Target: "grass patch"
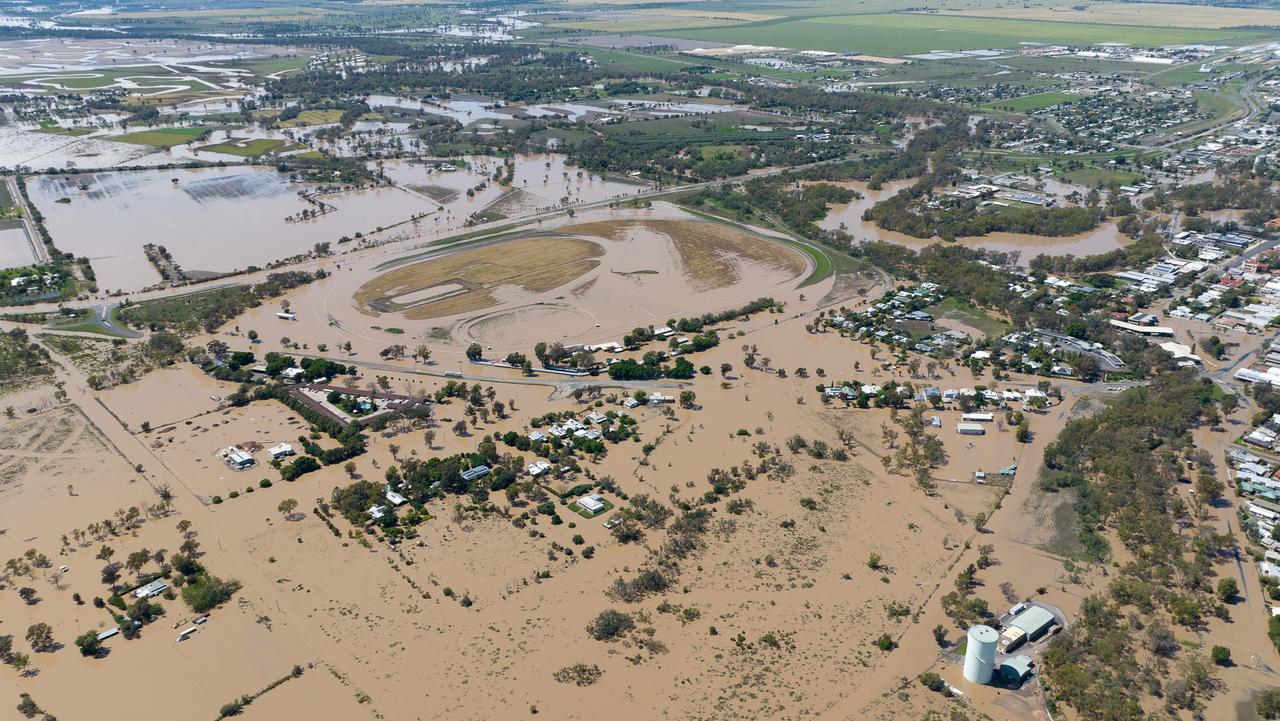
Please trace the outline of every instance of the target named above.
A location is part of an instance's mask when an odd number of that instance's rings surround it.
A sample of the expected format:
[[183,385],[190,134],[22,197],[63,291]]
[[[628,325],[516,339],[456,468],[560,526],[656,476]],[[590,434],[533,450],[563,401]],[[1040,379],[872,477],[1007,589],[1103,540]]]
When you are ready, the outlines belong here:
[[602,499],[604,509],[597,513],[593,513],[583,508],[575,501],[568,504],[567,508],[572,512],[586,519],[592,519],[609,512],[615,508],[615,504],[607,499]]
[[285,57],[256,60],[240,65],[245,69],[258,74],[269,74],[300,70],[304,68],[311,59],[307,56],[291,56]]
[[[789,238],[768,236],[769,240],[791,247],[805,254],[813,262],[813,269],[807,277],[799,284],[798,288],[808,287],[829,278],[833,271],[833,264],[831,256],[823,249],[805,242]],[[699,211],[693,208],[681,205],[683,209],[696,217],[740,230],[755,237],[764,237],[745,228],[720,217]]]
[[[584,239],[550,236],[543,234],[401,266],[369,281],[359,288],[353,297],[357,305],[378,312],[404,312],[406,318],[415,320],[446,316],[488,308],[496,302],[492,292],[502,285],[517,285],[530,292],[543,292],[573,280],[596,266],[605,250],[598,244]],[[419,292],[441,286],[441,298]]]
[[925,310],[938,318],[953,319],[979,331],[989,338],[999,337],[1008,333],[1012,329],[1010,325],[991,316],[984,310],[953,297],[949,297]]
[[1022,113],[1038,110],[1061,104],[1077,101],[1080,96],[1063,92],[1045,92],[1013,98],[1005,99],[982,105],[985,109]]
[[266,138],[248,140],[240,139],[232,139],[219,143],[197,147],[197,150],[246,157],[256,157],[270,153],[294,149],[300,146],[288,141]]
[[165,128],[135,132],[113,137],[107,139],[118,142],[167,148],[192,142],[206,137],[213,129],[202,127],[182,127],[180,128]]
[[297,116],[277,123],[278,127],[287,128],[336,123],[341,119],[344,111],[335,109],[302,110]]

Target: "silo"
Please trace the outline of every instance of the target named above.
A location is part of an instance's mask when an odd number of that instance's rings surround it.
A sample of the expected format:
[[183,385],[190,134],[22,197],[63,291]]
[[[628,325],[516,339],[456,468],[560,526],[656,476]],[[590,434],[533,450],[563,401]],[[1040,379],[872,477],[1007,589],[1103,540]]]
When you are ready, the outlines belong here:
[[983,625],[976,625],[969,628],[966,654],[964,664],[964,678],[968,681],[975,684],[988,684],[992,677],[995,665],[995,659],[999,635],[997,631],[989,626]]

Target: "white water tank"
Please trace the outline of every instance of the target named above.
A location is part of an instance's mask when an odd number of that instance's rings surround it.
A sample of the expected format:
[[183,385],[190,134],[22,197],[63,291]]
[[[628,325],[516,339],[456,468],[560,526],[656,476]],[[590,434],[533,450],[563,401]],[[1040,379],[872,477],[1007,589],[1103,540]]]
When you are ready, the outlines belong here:
[[995,629],[985,625],[976,625],[969,628],[966,653],[964,663],[964,677],[968,682],[976,684],[988,684],[992,678],[999,635]]

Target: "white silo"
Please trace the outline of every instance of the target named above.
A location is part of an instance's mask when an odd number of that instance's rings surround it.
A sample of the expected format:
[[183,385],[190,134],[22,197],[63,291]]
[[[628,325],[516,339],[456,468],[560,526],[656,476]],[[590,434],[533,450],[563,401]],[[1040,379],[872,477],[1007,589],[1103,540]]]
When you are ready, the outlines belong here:
[[999,635],[996,630],[986,625],[976,625],[969,628],[963,675],[966,680],[975,684],[986,684],[990,682],[994,670],[997,645]]

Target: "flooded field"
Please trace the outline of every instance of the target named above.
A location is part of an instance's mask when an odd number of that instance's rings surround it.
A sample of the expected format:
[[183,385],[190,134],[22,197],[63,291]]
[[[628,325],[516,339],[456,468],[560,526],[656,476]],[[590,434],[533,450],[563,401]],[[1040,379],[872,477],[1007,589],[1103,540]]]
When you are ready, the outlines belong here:
[[73,176],[43,176],[28,183],[31,199],[42,213],[59,249],[90,257],[103,290],[138,290],[161,280],[146,258],[142,246],[148,242],[166,247],[184,271],[227,272],[306,252],[319,242],[335,243],[342,237],[403,221],[412,214],[431,210],[420,198],[394,187],[327,196],[324,201],[338,210],[310,221],[286,223],[284,219],[312,206],[296,194],[306,186],[297,186],[273,170],[254,167],[96,173]]
[[[960,245],[1017,254],[1019,265],[1026,266],[1031,259],[1040,254],[1085,256],[1109,252],[1129,244],[1130,240],[1118,232],[1115,223],[1107,221],[1088,233],[1070,236],[1050,237],[998,232],[978,237],[961,237],[955,242]],[[888,198],[914,181],[886,182],[880,191],[867,190],[865,182],[835,183],[856,190],[864,196],[847,204],[833,206],[828,214],[819,224],[823,229],[847,231],[859,241],[881,240],[917,249],[942,241],[938,238],[922,239],[877,227],[874,222],[862,220],[863,213],[877,203]]]
[[52,71],[86,70],[110,66],[121,67],[148,65],[197,65],[218,61],[255,59],[297,53],[277,46],[260,46],[161,39],[37,39],[0,42],[0,77],[44,73]]
[[[399,185],[445,206],[447,212],[463,220],[471,213],[487,210],[509,217],[567,203],[600,201],[632,195],[646,184],[609,180],[566,164],[563,155],[544,154],[518,157],[515,163],[513,180],[509,186],[500,186],[489,180],[503,165],[499,159],[482,156],[469,156],[462,159],[465,165],[450,171],[441,168],[442,163],[406,161],[387,162],[384,166],[385,174]],[[485,188],[476,189],[484,182]]]
[[58,248],[91,258],[102,290],[138,290],[161,281],[144,254],[143,245],[151,243],[165,247],[186,272],[226,273],[311,251],[317,242],[337,243],[342,237],[367,236],[425,214],[417,224],[402,231],[413,236],[441,236],[463,230],[469,217],[491,208],[492,219],[536,212],[569,203],[597,201],[634,194],[640,185],[606,180],[565,165],[563,156],[525,156],[516,162],[512,186],[502,187],[490,180],[502,162],[490,157],[468,158],[451,173],[432,163],[388,162],[384,171],[398,186],[324,195],[322,201],[337,210],[306,221],[286,222],[285,218],[315,206],[298,194],[312,190],[311,186],[293,183],[270,168],[251,166],[224,168],[113,172],[32,178],[28,185],[32,202],[40,209]]
[[580,220],[514,239],[399,265],[366,281],[354,293],[355,308],[367,315],[387,315],[406,321],[453,328],[453,336],[510,351],[538,341],[597,342],[640,325],[661,324],[671,317],[707,312],[790,291],[808,269],[808,259],[791,248],[734,228],[698,220],[664,203],[650,211],[595,211]]
[[32,247],[25,230],[19,222],[0,223],[0,268],[12,268],[30,265],[37,260],[33,254]]

